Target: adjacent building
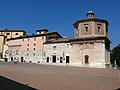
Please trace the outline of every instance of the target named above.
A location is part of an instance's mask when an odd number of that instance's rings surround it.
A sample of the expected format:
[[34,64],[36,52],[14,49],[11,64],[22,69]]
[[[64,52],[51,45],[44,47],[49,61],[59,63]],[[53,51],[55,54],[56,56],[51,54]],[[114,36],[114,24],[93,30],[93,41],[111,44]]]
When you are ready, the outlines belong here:
[[44,59],[44,63],[53,64],[51,63],[56,64],[63,64],[63,65],[71,63],[71,58],[70,60],[71,55],[70,57],[71,49],[70,40],[67,38],[60,38],[56,40],[50,40],[45,42],[44,45],[44,54],[45,52]]
[[44,43],[48,40],[54,40],[58,38],[62,38],[61,37],[57,32],[48,32],[48,30],[46,29],[42,30],[37,30],[37,34],[33,35],[31,35],[20,37],[8,39],[7,46],[8,53],[6,54],[5,55],[7,59],[7,61],[11,61],[16,60],[20,62],[28,62],[33,63],[31,62],[38,63],[42,63],[43,61],[44,52],[43,51],[43,43]]
[[5,30],[0,30],[0,35],[4,35],[7,39],[18,37],[23,36],[27,33],[23,30],[16,30],[4,29]]
[[[6,44],[7,39],[18,37],[24,36],[26,33],[24,30],[15,30],[5,29],[3,30],[4,29],[0,30],[0,58],[3,58],[4,49],[6,49],[6,47],[5,43]],[[6,53],[7,53],[7,52],[6,51]],[[4,45],[5,45],[5,46],[4,46]]]

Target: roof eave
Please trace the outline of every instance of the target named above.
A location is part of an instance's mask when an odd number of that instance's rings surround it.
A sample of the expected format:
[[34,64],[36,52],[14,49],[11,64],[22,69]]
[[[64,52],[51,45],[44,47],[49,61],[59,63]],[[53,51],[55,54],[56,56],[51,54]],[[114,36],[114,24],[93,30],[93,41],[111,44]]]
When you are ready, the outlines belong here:
[[89,19],[80,20],[76,21],[73,25],[75,27],[77,27],[79,23],[84,22],[94,21],[99,22],[97,21],[101,22],[105,22],[108,26],[109,25],[108,21],[103,19],[93,18]]

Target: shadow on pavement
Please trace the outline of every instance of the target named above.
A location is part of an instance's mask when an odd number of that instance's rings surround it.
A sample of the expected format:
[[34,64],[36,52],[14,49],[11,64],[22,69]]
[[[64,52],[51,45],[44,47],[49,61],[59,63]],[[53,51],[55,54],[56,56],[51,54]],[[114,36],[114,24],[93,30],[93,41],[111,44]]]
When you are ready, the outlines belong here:
[[28,86],[15,81],[9,79],[2,76],[0,76],[0,90],[39,90],[34,88]]
[[120,88],[116,89],[114,90],[120,90]]

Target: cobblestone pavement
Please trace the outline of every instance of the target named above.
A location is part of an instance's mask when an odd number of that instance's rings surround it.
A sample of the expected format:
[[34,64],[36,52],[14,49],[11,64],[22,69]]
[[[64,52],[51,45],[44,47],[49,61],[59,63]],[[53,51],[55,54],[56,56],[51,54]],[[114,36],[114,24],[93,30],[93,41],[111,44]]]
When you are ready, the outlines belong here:
[[[18,82],[24,85],[29,86],[38,90],[120,90],[120,70],[109,69],[105,69],[87,68],[74,67],[66,66],[58,66],[46,65],[36,64],[20,63],[14,64],[16,63],[4,63],[0,62],[0,76],[3,77],[7,78],[14,81]],[[20,89],[15,89],[18,90],[22,90]],[[8,86],[6,85],[5,85],[6,87]],[[0,90],[2,90],[1,87]],[[28,90],[30,89],[25,89]],[[32,90],[31,88],[30,90]]]

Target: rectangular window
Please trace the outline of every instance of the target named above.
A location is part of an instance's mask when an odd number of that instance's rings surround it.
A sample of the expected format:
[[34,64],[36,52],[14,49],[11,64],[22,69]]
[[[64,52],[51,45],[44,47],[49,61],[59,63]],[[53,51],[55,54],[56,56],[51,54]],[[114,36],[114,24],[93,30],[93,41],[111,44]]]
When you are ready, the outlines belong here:
[[26,45],[29,46],[29,44]]
[[27,48],[27,52],[29,49],[30,48]]
[[59,57],[57,57],[57,60],[59,60]]
[[56,50],[56,46],[53,46],[53,50]]
[[34,49],[35,51],[35,48]]
[[92,49],[94,47],[94,43],[92,42],[90,44]]
[[15,34],[18,35],[18,33]]
[[7,33],[7,35],[10,35],[10,33]]
[[69,44],[67,44],[67,48],[69,48]]
[[29,42],[29,37],[28,40]]
[[29,55],[27,52],[27,57]]
[[34,47],[36,45],[34,42]]

